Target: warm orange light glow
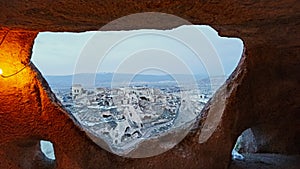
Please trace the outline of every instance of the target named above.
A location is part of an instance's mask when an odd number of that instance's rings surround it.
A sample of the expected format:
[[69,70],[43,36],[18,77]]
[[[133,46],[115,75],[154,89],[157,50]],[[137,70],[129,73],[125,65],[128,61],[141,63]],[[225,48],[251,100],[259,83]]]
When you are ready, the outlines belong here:
[[0,67],[2,71],[0,70],[0,87],[6,91],[10,91],[18,89],[24,88],[25,85],[30,85],[34,78],[34,74],[33,74],[29,65],[31,64],[30,60],[30,56],[33,43],[36,36],[37,32],[17,31],[9,31],[4,32],[0,30]]
[[[3,88],[21,88],[25,86],[23,85],[29,85],[33,78],[32,74],[28,73],[30,72],[30,67],[29,69],[28,65],[24,65],[19,63],[15,63],[15,65],[9,65],[5,63],[2,63],[0,67],[0,86]],[[5,81],[5,85],[1,83]]]
[[5,78],[8,78],[13,76],[16,75],[22,71],[28,66],[29,66],[30,62],[21,69],[9,75],[5,75],[1,74],[3,73],[2,69],[0,72],[0,75]]

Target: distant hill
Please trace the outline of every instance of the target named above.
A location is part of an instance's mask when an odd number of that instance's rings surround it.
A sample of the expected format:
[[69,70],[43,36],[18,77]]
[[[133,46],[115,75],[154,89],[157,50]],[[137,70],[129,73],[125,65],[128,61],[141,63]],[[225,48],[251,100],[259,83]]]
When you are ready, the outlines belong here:
[[[51,88],[56,89],[64,89],[69,88],[71,87],[73,83],[77,83],[85,85],[94,85],[98,87],[107,87],[111,85],[112,79],[114,83],[121,83],[125,81],[129,81],[132,83],[137,83],[135,84],[142,83],[140,84],[171,83],[175,83],[177,82],[173,79],[175,78],[181,82],[190,83],[192,77],[188,75],[152,75],[140,74],[136,75],[128,74],[123,74],[103,73],[100,73],[96,74],[81,74],[61,76],[45,76],[45,78],[49,84]],[[204,77],[200,75],[195,75],[194,77],[197,81],[198,84],[209,84],[211,79],[224,79],[224,77],[218,77],[209,79],[208,77]],[[221,83],[225,80],[216,80]]]

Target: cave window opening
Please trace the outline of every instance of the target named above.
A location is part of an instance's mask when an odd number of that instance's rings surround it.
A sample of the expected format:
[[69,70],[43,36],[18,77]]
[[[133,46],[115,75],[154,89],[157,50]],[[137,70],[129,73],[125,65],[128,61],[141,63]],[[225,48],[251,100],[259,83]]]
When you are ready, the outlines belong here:
[[242,133],[237,139],[237,140],[234,147],[232,151],[232,159],[237,160],[243,160],[245,159],[244,155],[246,154],[255,153],[257,152],[257,144],[253,133],[250,127],[244,131]]
[[[187,125],[199,116],[202,109],[215,92],[224,82],[236,67],[242,55],[243,43],[239,38],[228,38],[220,37],[216,31],[209,26],[201,25],[193,26],[182,26],[172,30],[150,30],[114,31],[98,32],[66,33],[40,32],[35,41],[32,60],[44,76],[51,88],[66,110],[70,112],[76,118],[87,133],[95,136],[93,141],[99,143],[98,138],[106,141],[111,147],[102,146],[107,150],[122,154],[130,149],[139,140],[150,139],[177,129],[179,124]],[[185,137],[180,135],[178,142]],[[190,112],[184,115],[179,112]],[[153,151],[160,152],[158,149]]]
[[41,150],[43,153],[48,159],[55,160],[55,156],[54,149],[52,142],[48,141],[42,140],[40,141],[41,149]]

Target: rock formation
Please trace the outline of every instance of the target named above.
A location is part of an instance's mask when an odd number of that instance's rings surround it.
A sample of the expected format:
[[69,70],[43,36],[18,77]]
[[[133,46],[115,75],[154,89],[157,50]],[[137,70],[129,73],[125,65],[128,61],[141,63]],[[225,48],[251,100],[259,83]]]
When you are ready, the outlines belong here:
[[[251,0],[240,1],[236,0],[215,1],[211,0],[197,1],[178,0],[152,1],[100,1],[94,0],[86,2],[78,0],[70,1],[63,0],[53,1],[25,1],[12,0],[0,2],[0,66],[5,74],[10,74],[26,66],[24,70],[18,74],[9,78],[0,78],[0,168],[22,169],[27,168],[79,168],[210,168],[227,168],[230,163],[230,154],[237,138],[244,130],[251,128],[258,144],[257,152],[273,152],[285,154],[299,154],[300,130],[299,106],[300,100],[299,83],[300,75],[299,70],[300,64],[299,45],[300,5],[298,0],[255,1]],[[158,156],[142,159],[135,159],[123,158],[112,154],[100,148],[82,131],[74,118],[68,114],[56,99],[40,73],[34,65],[29,62],[34,39],[39,31],[63,31],[76,32],[96,30],[107,23],[117,18],[140,12],[163,12],[181,17],[195,24],[209,24],[223,36],[238,37],[244,41],[245,49],[241,60],[238,66],[226,82],[216,93],[203,110],[205,115],[183,141],[172,149]],[[168,25],[161,26],[162,20],[155,21],[144,18],[142,23],[129,23],[125,26],[113,25],[104,30],[125,30],[145,28],[167,29],[177,27],[180,23],[170,21]],[[56,160],[52,161],[45,158],[39,148],[39,140],[50,140],[54,145]],[[215,116],[222,114],[220,123],[209,139],[205,140],[206,136],[211,134],[206,132],[211,129]],[[199,141],[199,136],[204,139]]]

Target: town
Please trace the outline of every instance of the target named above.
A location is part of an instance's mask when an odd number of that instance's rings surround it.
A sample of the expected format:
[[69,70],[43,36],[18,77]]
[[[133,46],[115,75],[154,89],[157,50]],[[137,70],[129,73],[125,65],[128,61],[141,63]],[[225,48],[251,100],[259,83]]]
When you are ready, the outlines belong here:
[[[205,104],[211,96],[207,93],[202,93],[197,89],[181,89],[178,87],[173,86],[163,87],[153,87],[137,86],[114,88],[110,88],[104,87],[92,89],[85,89],[81,84],[73,84],[70,90],[58,90],[54,91],[57,97],[65,107],[78,121],[83,127],[96,136],[101,138],[114,147],[121,147],[138,139],[142,139],[154,137],[171,129],[176,123],[176,119],[180,117],[182,119],[178,120],[183,124],[187,120],[196,118],[200,113]],[[185,115],[178,116],[183,113]]]

